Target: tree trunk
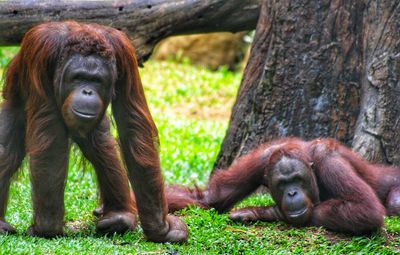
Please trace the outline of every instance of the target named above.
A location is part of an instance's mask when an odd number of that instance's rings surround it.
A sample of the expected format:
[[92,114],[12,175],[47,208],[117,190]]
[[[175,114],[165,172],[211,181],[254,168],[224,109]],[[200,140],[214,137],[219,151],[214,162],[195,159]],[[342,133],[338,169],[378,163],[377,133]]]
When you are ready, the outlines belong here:
[[369,160],[385,163],[400,165],[400,102],[399,102],[400,90],[400,1],[385,0],[383,1],[368,1],[365,8],[363,21],[364,27],[362,35],[363,55],[363,75],[360,81],[362,85],[363,96],[361,105],[361,109],[353,142],[353,148]]
[[334,137],[348,145],[354,143],[355,149],[368,158],[379,162],[400,163],[399,128],[399,104],[395,105],[399,94],[399,46],[400,16],[399,1],[363,1],[353,0],[314,1],[266,0],[263,4],[250,57],[231,116],[230,125],[215,164],[215,169],[226,168],[238,157],[260,144],[284,136],[297,136],[307,139],[322,137]]
[[151,53],[156,43],[162,39],[172,35],[223,31],[234,32],[254,29],[257,22],[261,0],[184,0],[180,1],[158,0],[113,0],[93,1],[77,0],[71,1],[63,0],[59,1],[49,0],[22,0],[20,1],[0,1],[0,45],[7,45],[18,44],[27,30],[36,24],[47,21],[55,21],[72,19],[77,21],[94,22],[114,27],[123,31],[131,38],[136,49],[139,60],[145,60]]

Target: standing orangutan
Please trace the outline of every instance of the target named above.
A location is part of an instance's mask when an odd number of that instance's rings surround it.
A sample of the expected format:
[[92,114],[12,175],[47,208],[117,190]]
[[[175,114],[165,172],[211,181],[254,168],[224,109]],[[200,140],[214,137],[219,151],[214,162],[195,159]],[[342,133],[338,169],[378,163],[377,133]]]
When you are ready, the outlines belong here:
[[354,152],[332,139],[318,139],[307,142],[296,138],[286,138],[262,146],[252,151],[247,155],[237,159],[227,170],[217,170],[210,178],[209,183],[205,191],[198,189],[190,189],[180,186],[172,186],[167,189],[167,195],[170,211],[178,210],[189,205],[196,205],[206,208],[214,208],[221,213],[229,211],[234,205],[263,185],[268,188],[277,205],[262,207],[252,207],[239,209],[230,213],[230,219],[243,222],[260,220],[267,221],[276,221],[280,220],[296,226],[322,226],[334,231],[356,234],[364,234],[378,229],[382,226],[386,208],[386,215],[400,215],[400,169],[396,168],[374,165],[364,160]]
[[[179,242],[187,239],[187,229],[185,224],[176,217],[167,214],[167,206],[164,194],[158,153],[156,149],[157,139],[157,131],[147,105],[140,79],[134,50],[128,38],[121,32],[115,29],[95,24],[80,24],[72,21],[41,24],[28,31],[23,39],[20,51],[10,63],[5,73],[5,84],[0,114],[0,233],[12,233],[16,230],[5,221],[5,216],[10,180],[19,167],[24,157],[28,153],[31,175],[33,212],[33,223],[28,232],[32,236],[51,237],[63,234],[64,196],[69,150],[69,137],[79,146],[85,156],[93,165],[97,175],[103,209],[97,224],[97,231],[104,233],[123,232],[134,228],[137,221],[136,210],[129,191],[128,177],[136,197],[138,212],[144,232],[148,239],[157,242]],[[128,176],[121,165],[117,151],[116,143],[109,130],[109,120],[105,113],[110,101],[117,126],[122,153],[128,172]]]

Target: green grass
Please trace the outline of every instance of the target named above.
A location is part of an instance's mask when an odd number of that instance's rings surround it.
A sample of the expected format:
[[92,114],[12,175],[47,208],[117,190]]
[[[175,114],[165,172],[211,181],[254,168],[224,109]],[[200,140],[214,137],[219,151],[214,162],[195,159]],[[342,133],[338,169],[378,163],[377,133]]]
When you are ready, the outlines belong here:
[[[259,223],[248,225],[232,223],[225,214],[221,215],[212,210],[207,211],[197,208],[189,208],[178,213],[189,226],[190,237],[187,243],[181,245],[163,244],[154,244],[145,240],[140,227],[130,233],[105,237],[94,234],[95,220],[91,212],[97,205],[97,188],[92,168],[84,170],[82,165],[78,163],[79,154],[74,150],[71,154],[67,186],[65,195],[66,207],[65,219],[67,236],[50,240],[27,237],[24,232],[31,222],[32,209],[30,199],[29,175],[26,166],[12,186],[7,220],[17,228],[18,235],[0,235],[0,254],[304,254],[387,254],[400,253],[400,217],[386,218],[386,229],[367,237],[354,237],[332,233],[320,228],[294,228],[284,223]],[[148,62],[141,73],[147,96],[154,118],[159,129],[161,145],[161,162],[166,183],[205,184],[226,130],[229,112],[241,78],[240,74],[231,73],[223,69],[217,72],[212,72],[183,64]],[[237,206],[272,204],[272,199],[267,195],[257,195],[247,199]],[[8,61],[9,55],[0,55]]]

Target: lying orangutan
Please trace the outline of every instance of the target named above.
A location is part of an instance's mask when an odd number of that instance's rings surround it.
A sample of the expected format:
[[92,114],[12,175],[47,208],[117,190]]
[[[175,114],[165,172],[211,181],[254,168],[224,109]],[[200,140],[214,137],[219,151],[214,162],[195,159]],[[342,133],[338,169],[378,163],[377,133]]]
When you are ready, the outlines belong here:
[[211,176],[206,189],[202,190],[198,188],[192,189],[181,186],[168,186],[166,193],[170,212],[181,209],[190,205],[196,205],[205,208],[214,208],[221,213],[229,211],[234,205],[249,195],[262,185],[268,188],[276,204],[272,206],[243,208],[231,212],[229,218],[235,221],[283,221],[296,226],[321,226],[334,231],[356,234],[365,234],[380,228],[383,224],[384,215],[398,215],[400,211],[400,168],[388,167],[371,164],[349,149],[332,139],[318,139],[307,142],[296,138],[285,138],[259,147],[246,155],[239,158],[227,170],[218,170]]

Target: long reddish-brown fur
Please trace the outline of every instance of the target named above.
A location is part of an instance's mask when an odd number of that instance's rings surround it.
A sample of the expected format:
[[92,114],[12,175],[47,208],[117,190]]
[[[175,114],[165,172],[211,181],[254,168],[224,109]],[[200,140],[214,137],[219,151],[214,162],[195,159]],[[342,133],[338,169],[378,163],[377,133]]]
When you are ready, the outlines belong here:
[[[398,199],[400,195],[400,168],[371,164],[349,149],[332,139],[318,139],[307,142],[296,138],[284,138],[262,146],[239,158],[227,170],[217,170],[211,177],[205,190],[192,189],[181,186],[175,186],[167,187],[167,199],[174,211],[192,205],[196,205],[206,208],[214,208],[221,213],[229,210],[238,202],[256,190],[259,186],[263,185],[269,188],[270,174],[273,167],[283,156],[299,160],[310,166],[313,171],[309,173],[315,176],[312,184],[315,196],[312,201],[318,201],[314,206],[312,219],[309,225],[322,226],[335,231],[360,234],[376,230],[382,226],[385,213],[389,215],[400,214]],[[252,211],[262,212],[261,208]],[[268,214],[266,218],[270,218],[271,214]]]
[[[63,193],[69,149],[68,137],[69,133],[61,115],[59,95],[60,91],[60,64],[74,54],[85,56],[96,55],[106,60],[111,69],[111,75],[114,82],[111,91],[111,100],[114,117],[117,124],[122,153],[128,172],[128,176],[134,190],[137,201],[137,207],[144,231],[148,238],[155,241],[181,241],[187,238],[186,228],[179,219],[167,215],[167,211],[159,162],[157,130],[150,113],[139,76],[138,67],[134,49],[126,35],[118,30],[96,24],[85,24],[72,21],[45,23],[34,27],[25,34],[19,52],[10,63],[5,73],[5,85],[3,91],[4,102],[1,107],[0,120],[0,154],[0,221],[4,221],[10,179],[16,171],[25,155],[25,151],[30,155],[33,188],[34,224],[44,226],[43,232],[50,236],[62,231],[63,197],[59,194]],[[117,153],[116,143],[109,133],[108,120],[103,118],[85,138],[74,137],[84,154],[94,166],[97,173],[104,213],[117,210],[135,212],[133,200],[130,195],[127,175],[123,168]],[[53,199],[35,195],[42,194],[45,187],[41,182],[49,184],[47,190],[56,194]],[[55,213],[54,227],[43,218]],[[39,169],[54,168],[52,175]],[[181,236],[176,233],[171,235],[173,228],[179,228]],[[103,114],[109,102],[105,98]]]

